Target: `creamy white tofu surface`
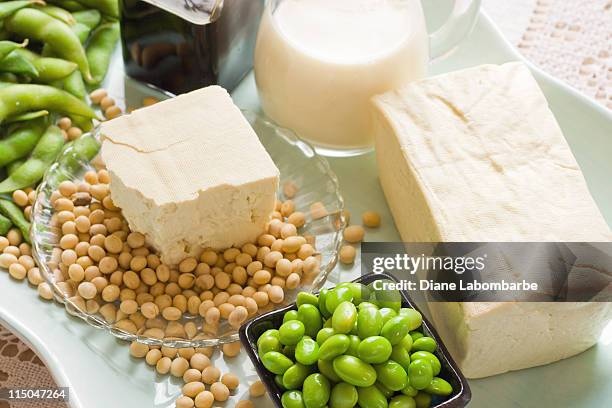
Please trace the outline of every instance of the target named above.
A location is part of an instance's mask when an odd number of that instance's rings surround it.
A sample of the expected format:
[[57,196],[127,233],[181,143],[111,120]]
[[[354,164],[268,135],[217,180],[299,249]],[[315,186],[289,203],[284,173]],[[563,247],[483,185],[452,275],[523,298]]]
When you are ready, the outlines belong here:
[[[580,169],[539,87],[526,66],[520,62],[501,65],[485,65],[414,82],[400,89],[374,98],[376,117],[376,149],[380,180],[400,234],[405,242],[472,241],[494,242],[515,241],[610,241],[612,236],[588,189]],[[477,378],[549,363],[577,354],[595,344],[604,326],[612,317],[612,306],[607,303],[431,303],[429,304],[436,327],[467,377]]]
[[186,257],[196,255],[204,248],[221,249],[253,241],[262,233],[274,207],[278,185],[279,172],[248,122],[222,87],[210,86],[133,112],[133,113],[102,124],[102,157],[111,175],[111,196],[115,204],[120,207],[132,230],[145,234],[147,241],[159,251],[163,262],[174,265]]

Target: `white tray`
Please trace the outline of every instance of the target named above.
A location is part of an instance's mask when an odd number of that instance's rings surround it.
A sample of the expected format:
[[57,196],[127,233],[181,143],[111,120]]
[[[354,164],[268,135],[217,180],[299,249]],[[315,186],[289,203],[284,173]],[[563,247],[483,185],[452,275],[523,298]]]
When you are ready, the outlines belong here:
[[[126,344],[67,315],[62,306],[39,300],[33,288],[13,282],[6,273],[0,273],[0,322],[16,333],[37,352],[50,369],[57,383],[71,388],[71,407],[76,408],[173,407],[174,398],[179,395],[180,382],[159,376],[141,360],[130,358]],[[597,346],[578,356],[550,365],[469,382],[474,396],[470,407],[594,407],[612,406],[612,323]],[[586,176],[590,189],[609,223],[612,224],[612,190],[610,183],[612,170],[612,114],[580,94],[536,69],[533,70]],[[332,167],[339,177],[348,208],[356,217],[366,210],[378,210],[383,216],[383,228],[368,232],[367,239],[371,241],[395,241],[399,238],[378,182],[374,156],[370,154],[356,158],[330,160]],[[460,49],[449,58],[432,67],[432,74],[485,63],[500,63],[521,58],[504,39],[484,13],[471,36]],[[224,406],[231,407],[240,399],[248,395],[246,384],[257,379],[254,370],[244,354],[227,362],[230,370],[240,375],[242,384],[236,396]],[[257,111],[259,107],[252,75],[247,77],[233,95],[236,103],[243,108]],[[359,264],[352,268],[338,267],[332,274],[330,283],[354,279],[359,273]],[[116,96],[122,81],[120,62],[117,58],[110,86]],[[265,396],[256,402],[259,408],[273,408]],[[225,371],[226,362],[217,354],[215,363]]]

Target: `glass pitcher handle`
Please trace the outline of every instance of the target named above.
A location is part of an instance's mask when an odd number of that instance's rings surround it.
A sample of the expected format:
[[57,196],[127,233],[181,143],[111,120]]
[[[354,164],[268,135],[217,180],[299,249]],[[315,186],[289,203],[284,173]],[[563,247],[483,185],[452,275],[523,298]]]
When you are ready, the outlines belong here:
[[471,31],[475,23],[480,10],[481,0],[455,0],[453,9],[451,14],[445,23],[437,30],[430,35],[430,57],[432,61],[438,59],[447,55],[455,49],[459,44]]

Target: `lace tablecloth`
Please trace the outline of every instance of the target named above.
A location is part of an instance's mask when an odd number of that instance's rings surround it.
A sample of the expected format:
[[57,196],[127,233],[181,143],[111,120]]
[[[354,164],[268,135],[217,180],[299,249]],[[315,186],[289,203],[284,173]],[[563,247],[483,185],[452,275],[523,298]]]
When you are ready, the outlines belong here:
[[[508,38],[525,56],[550,73],[568,83],[612,110],[612,0],[484,0],[484,7]],[[4,328],[0,327],[0,388],[11,387],[37,387],[54,386],[54,381],[38,357],[24,344]],[[51,408],[66,407],[61,403],[37,402],[29,402],[14,407],[41,408]],[[9,408],[7,401],[0,401],[0,408]]]

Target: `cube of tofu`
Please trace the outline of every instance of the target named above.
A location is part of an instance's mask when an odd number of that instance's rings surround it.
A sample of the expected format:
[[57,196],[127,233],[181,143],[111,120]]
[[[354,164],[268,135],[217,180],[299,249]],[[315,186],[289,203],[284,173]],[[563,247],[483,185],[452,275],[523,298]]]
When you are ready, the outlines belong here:
[[[375,98],[376,116],[376,149],[380,180],[402,239],[407,242],[610,241],[612,236],[588,189],[580,169],[538,85],[525,65],[520,62],[501,65],[484,65],[419,81]],[[436,326],[449,349],[467,377],[477,378],[549,363],[580,353],[596,343],[601,332],[612,317],[612,305],[605,303],[439,303],[430,302],[429,306]]]
[[187,256],[195,256],[204,248],[222,249],[254,241],[264,230],[275,204],[279,175],[279,171],[247,121],[223,88],[212,86],[135,111],[131,114],[103,123],[101,154],[111,176],[111,198],[122,211],[132,230],[143,233],[149,243],[159,252],[164,263],[175,265]]

